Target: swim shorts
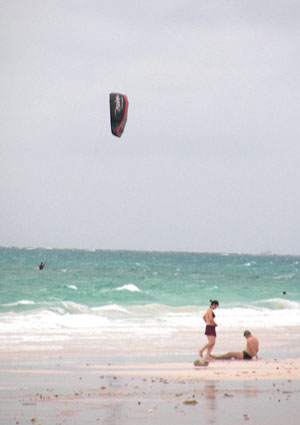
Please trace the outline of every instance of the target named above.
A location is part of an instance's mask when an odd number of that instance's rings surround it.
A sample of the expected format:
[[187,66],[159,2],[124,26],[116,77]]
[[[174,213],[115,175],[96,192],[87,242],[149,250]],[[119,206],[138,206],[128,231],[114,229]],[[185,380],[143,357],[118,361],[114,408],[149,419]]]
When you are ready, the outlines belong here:
[[206,325],[205,334],[205,335],[210,336],[215,336],[216,338],[216,331],[215,326],[211,325]]
[[243,351],[243,359],[246,360],[250,360],[253,358],[245,351]]

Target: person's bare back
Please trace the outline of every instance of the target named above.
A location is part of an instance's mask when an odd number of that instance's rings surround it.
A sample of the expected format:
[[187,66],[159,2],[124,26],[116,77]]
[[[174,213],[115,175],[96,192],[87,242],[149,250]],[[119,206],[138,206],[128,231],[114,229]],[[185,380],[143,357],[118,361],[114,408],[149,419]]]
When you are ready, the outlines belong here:
[[247,344],[246,349],[245,351],[252,357],[257,356],[257,355],[259,348],[259,344],[258,339],[253,336],[250,334],[247,339]]

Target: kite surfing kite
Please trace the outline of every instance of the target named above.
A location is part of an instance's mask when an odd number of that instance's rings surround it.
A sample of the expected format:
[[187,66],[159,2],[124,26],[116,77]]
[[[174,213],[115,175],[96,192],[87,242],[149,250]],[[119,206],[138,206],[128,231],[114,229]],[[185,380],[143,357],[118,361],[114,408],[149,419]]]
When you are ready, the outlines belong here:
[[118,93],[110,93],[110,108],[111,126],[111,130],[112,134],[118,137],[121,137],[125,127],[127,119],[128,107],[129,103],[126,95]]

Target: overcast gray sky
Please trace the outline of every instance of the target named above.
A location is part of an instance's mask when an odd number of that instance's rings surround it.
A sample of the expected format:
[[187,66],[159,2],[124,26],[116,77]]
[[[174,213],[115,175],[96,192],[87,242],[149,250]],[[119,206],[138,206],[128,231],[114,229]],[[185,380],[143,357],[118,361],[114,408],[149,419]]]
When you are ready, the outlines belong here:
[[[299,66],[300,4],[298,0],[117,0],[0,0],[0,58],[1,81],[0,112],[1,173],[0,246],[41,247],[231,252],[300,254],[300,125]],[[129,107],[127,126],[120,140],[111,135],[109,117],[109,92],[119,91],[128,95]]]

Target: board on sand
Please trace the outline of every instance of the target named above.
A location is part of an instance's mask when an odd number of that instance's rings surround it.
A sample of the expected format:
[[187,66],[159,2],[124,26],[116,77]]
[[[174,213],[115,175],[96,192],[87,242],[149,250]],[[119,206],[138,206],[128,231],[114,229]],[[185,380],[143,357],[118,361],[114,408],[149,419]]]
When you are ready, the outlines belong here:
[[210,363],[206,360],[202,360],[198,359],[194,361],[194,366],[208,366],[209,364]]

